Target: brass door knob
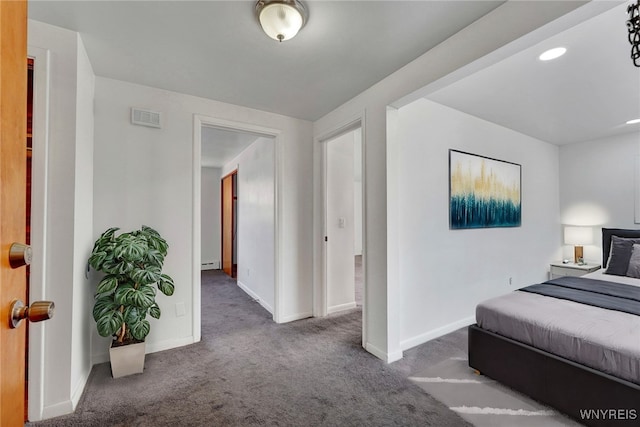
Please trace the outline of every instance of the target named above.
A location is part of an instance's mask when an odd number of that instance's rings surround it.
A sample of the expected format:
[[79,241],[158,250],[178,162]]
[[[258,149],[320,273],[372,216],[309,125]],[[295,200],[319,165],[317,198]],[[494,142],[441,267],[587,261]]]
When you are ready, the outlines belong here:
[[10,326],[13,328],[17,328],[23,319],[27,319],[31,322],[38,322],[47,320],[53,317],[55,308],[54,302],[48,301],[37,301],[32,303],[31,306],[24,306],[23,302],[19,300],[14,300],[11,306],[10,314],[11,312]]
[[20,243],[13,243],[10,248],[9,256],[9,260],[11,268],[18,268],[25,265],[30,265],[32,261],[32,250],[30,246]]

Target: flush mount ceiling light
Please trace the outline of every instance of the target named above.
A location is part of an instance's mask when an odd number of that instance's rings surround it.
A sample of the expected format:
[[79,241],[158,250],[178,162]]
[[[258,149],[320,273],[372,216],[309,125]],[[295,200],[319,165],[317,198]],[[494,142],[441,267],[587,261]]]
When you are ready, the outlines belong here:
[[565,54],[566,52],[566,48],[562,47],[558,47],[546,51],[542,53],[538,58],[542,61],[547,61],[555,59]]
[[298,0],[261,0],[256,3],[255,10],[260,23],[265,33],[273,39],[281,42],[293,38],[306,22],[308,16],[305,7]]
[[636,119],[633,119],[626,122],[626,124],[632,125],[630,124],[636,124],[640,123],[640,118]]

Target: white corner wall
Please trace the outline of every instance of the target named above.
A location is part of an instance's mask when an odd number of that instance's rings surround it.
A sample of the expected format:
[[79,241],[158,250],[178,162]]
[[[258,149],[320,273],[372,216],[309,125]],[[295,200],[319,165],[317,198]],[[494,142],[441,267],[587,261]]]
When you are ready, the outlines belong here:
[[221,172],[221,168],[203,167],[201,170],[201,261],[202,269],[219,269],[221,260]]
[[[398,110],[398,161],[403,166],[399,173],[397,198],[399,217],[399,277],[402,313],[401,344],[403,350],[475,322],[475,305],[485,299],[509,292],[520,287],[546,280],[549,263],[560,255],[558,147],[424,99],[419,100]],[[521,165],[522,227],[457,230],[449,230],[449,148],[516,163]]]
[[249,295],[256,300],[273,315],[275,296],[275,259],[275,142],[273,138],[260,137],[235,158],[222,167],[222,177],[237,169],[238,215],[237,233],[238,257],[237,284]]
[[[430,84],[495,51],[583,5],[581,2],[567,1],[549,2],[506,2],[450,38],[320,119],[314,123],[314,136],[317,141],[359,118],[363,121],[363,135],[365,174],[364,183],[365,252],[366,258],[364,275],[366,279],[365,308],[363,323],[364,347],[379,358],[391,362],[401,358],[401,320],[403,316],[399,299],[400,285],[396,272],[399,249],[394,241],[397,230],[396,223],[388,221],[389,209],[395,209],[396,197],[388,192],[388,185],[393,185],[394,176],[403,166],[393,159],[394,144],[387,140],[387,107],[397,103],[403,106],[407,96],[415,101],[414,93]],[[314,206],[316,218],[322,218],[321,144],[314,145]],[[521,45],[531,45],[575,23],[563,21],[562,25],[552,25],[526,39]],[[314,225],[315,259],[320,259],[323,235],[322,222],[316,221]],[[591,2],[582,8],[588,11],[583,14],[592,16],[615,4],[601,5],[607,2]],[[314,266],[315,283],[321,282],[322,272],[319,263]],[[500,53],[503,57],[523,47],[511,45]],[[586,19],[581,15],[567,21]]]
[[[201,227],[193,223],[194,195],[194,115],[277,129],[282,156],[279,160],[282,164],[282,190],[278,197],[281,208],[282,240],[279,261],[281,265],[281,322],[309,316],[312,311],[312,292],[310,280],[312,267],[312,178],[308,173],[312,163],[311,123],[279,115],[215,101],[101,77],[96,77],[96,92],[94,171],[94,238],[112,225],[128,230],[144,224],[154,227],[166,238],[170,246],[164,270],[175,279],[176,289],[172,297],[159,296],[158,302],[163,311],[161,320],[152,319],[151,332],[147,339],[147,351],[152,352],[188,344],[199,340],[199,330],[193,323],[200,317],[194,310],[194,291],[200,283],[200,275],[193,272],[194,231]],[[146,108],[163,113],[163,129],[131,125],[129,120],[131,106]],[[94,363],[107,360],[108,339],[99,339],[96,334],[92,349]],[[184,304],[186,312],[182,317],[176,313],[175,304]]]
[[43,333],[44,339],[30,346],[30,362],[39,359],[43,365],[30,370],[30,374],[42,372],[42,377],[30,378],[29,419],[34,420],[53,417],[74,411],[91,370],[90,357],[90,324],[92,293],[85,274],[87,258],[92,246],[93,174],[93,115],[94,75],[81,39],[77,33],[35,21],[28,20],[28,46],[49,52],[48,101],[48,123],[44,117],[34,117],[34,121],[46,121],[47,160],[46,167],[47,198],[44,212],[33,212],[33,216],[45,215],[46,224],[44,269],[45,273],[44,289],[38,297],[54,301],[56,305],[56,315],[47,322],[30,326],[33,334]]
[[93,322],[92,310],[94,293],[86,274],[87,262],[93,247],[93,165],[94,143],[94,112],[95,76],[80,35],[77,34],[78,57],[77,66],[76,123],[74,221],[74,282],[72,357],[71,363],[72,369],[72,400],[74,408],[79,401],[92,366],[90,351]]
[[[593,244],[584,247],[585,260],[602,263],[602,250],[601,227],[622,228],[640,228],[640,224],[634,224],[635,200],[635,189],[640,183],[636,182],[635,168],[640,154],[640,133],[636,132],[607,138],[561,146],[560,151],[560,208],[561,224],[593,226],[594,236]],[[563,250],[563,258],[573,258],[573,247],[564,245]]]

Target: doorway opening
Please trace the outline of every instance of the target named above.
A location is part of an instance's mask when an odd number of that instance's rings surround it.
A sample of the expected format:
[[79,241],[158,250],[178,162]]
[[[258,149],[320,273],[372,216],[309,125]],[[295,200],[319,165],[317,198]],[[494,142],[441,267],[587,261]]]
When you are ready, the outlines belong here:
[[[195,207],[199,216],[194,221],[198,233],[193,237],[201,251],[196,252],[197,268],[197,288],[198,297],[195,301],[194,312],[202,310],[200,294],[201,275],[203,270],[219,270],[234,278],[238,286],[253,299],[260,304],[278,321],[278,263],[278,222],[277,173],[278,131],[210,118],[196,118],[196,130],[199,134],[196,140],[197,166],[199,173],[197,193],[199,205]],[[201,311],[198,316],[198,329],[202,318]]]
[[325,269],[323,314],[329,314],[364,306],[365,299],[363,265],[363,239],[364,217],[363,212],[362,131],[359,123],[324,141],[324,189]]
[[237,278],[238,254],[238,232],[238,187],[237,182],[238,170],[236,169],[221,179],[221,213],[222,217],[221,224],[221,243],[222,247],[221,251],[222,267],[223,272],[233,278]]

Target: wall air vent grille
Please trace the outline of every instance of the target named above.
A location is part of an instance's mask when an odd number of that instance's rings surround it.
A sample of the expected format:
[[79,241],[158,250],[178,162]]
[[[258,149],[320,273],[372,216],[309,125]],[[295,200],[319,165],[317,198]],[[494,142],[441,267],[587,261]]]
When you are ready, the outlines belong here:
[[145,126],[157,128],[161,128],[161,113],[137,108],[131,108],[131,120],[132,124]]

